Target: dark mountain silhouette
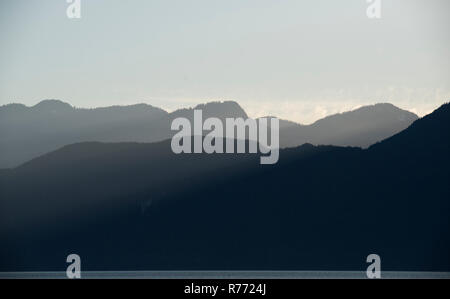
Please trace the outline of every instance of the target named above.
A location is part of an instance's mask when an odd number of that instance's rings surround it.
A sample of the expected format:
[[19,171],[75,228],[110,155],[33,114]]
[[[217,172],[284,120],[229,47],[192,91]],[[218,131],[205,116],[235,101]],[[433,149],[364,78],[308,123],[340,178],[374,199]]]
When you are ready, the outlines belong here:
[[[211,117],[217,117],[223,120],[228,117],[235,118],[248,118],[245,112],[235,101],[215,102],[199,105],[194,108],[177,110],[171,113],[149,105],[142,104],[91,109],[81,109],[57,100],[45,100],[32,107],[27,107],[20,104],[11,104],[0,107],[0,153],[0,168],[15,167],[25,162],[66,145],[81,142],[155,142],[165,140],[173,136],[170,126],[172,120],[177,117],[185,117],[193,120],[193,109],[202,109],[204,119]],[[308,126],[301,125],[286,121],[281,121],[280,142],[280,147],[294,147],[305,143],[365,147],[395,134],[409,126],[418,116],[389,104],[379,104],[374,106],[369,106],[353,111],[328,117]]]
[[449,188],[450,104],[445,104],[430,115],[418,120],[405,130],[367,149],[344,147],[303,145],[299,147],[281,150],[279,162],[271,166],[259,164],[259,155],[245,154],[194,154],[174,155],[170,149],[170,141],[149,144],[127,143],[112,144],[98,143],[83,143],[71,145],[33,160],[15,169],[0,172],[0,236],[2,243],[0,250],[0,270],[66,270],[65,258],[70,252],[82,256],[84,270],[150,270],[159,269],[182,270],[208,269],[223,270],[365,270],[367,254],[376,253],[381,256],[383,271],[450,271],[450,192]]

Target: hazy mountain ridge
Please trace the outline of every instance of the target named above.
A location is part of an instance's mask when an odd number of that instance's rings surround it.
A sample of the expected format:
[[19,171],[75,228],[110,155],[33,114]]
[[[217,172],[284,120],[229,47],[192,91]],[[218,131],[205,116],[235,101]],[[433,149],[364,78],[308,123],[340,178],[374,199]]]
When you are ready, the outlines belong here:
[[357,146],[356,147],[366,148],[375,143],[393,135],[405,129],[418,118],[415,114],[401,109],[391,104],[383,103],[369,106],[365,106],[354,110],[329,116],[319,120],[310,125],[301,125],[288,121],[284,121],[282,127],[280,134],[280,140],[282,140],[282,147],[295,146],[305,143],[310,143],[316,145]]
[[[227,118],[249,118],[237,102],[230,101],[201,104],[193,108],[181,109],[169,113],[159,108],[145,104],[87,109],[74,107],[67,103],[57,100],[45,100],[32,107],[28,107],[21,104],[11,104],[0,107],[0,153],[0,168],[14,167],[53,150],[72,143],[95,141],[102,142],[156,142],[171,138],[175,132],[170,130],[171,121],[178,117],[185,117],[193,121],[193,109],[202,109],[204,118],[217,117],[223,120]],[[379,104],[327,117],[307,126],[288,121],[280,120],[280,147],[293,147],[306,143],[332,145],[367,147],[404,129],[417,119],[416,115],[389,104]]]

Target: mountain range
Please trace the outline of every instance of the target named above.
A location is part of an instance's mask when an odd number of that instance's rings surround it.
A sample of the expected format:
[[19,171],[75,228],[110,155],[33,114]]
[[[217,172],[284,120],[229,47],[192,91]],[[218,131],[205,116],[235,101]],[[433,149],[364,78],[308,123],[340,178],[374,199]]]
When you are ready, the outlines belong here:
[[[175,133],[169,129],[173,118],[184,117],[193,120],[193,109],[202,109],[204,118],[217,117],[223,120],[227,118],[248,118],[247,113],[234,101],[204,103],[193,108],[177,110],[171,113],[150,105],[144,104],[88,109],[77,108],[58,100],[45,100],[31,107],[20,104],[11,104],[0,107],[0,158],[0,168],[9,168],[17,166],[39,156],[69,144],[92,141],[103,142],[157,142],[171,138]],[[372,106],[366,106],[352,111],[323,118],[310,125],[301,125],[294,122],[284,120],[280,120],[280,148],[293,147],[308,143],[319,145],[353,146],[365,148],[405,129],[419,117],[414,114],[389,104],[377,104]]]
[[81,255],[84,270],[342,270],[364,271],[367,266],[365,258],[373,252],[381,256],[383,271],[450,271],[450,223],[450,155],[450,104],[445,104],[431,114],[415,121],[406,129],[367,148],[305,145],[280,150],[280,162],[270,166],[258,164],[259,155],[250,154],[197,154],[175,155],[170,149],[170,140],[152,143],[115,143],[85,142],[65,146],[14,168],[0,170],[0,240],[0,271],[65,271],[65,257],[71,252]]

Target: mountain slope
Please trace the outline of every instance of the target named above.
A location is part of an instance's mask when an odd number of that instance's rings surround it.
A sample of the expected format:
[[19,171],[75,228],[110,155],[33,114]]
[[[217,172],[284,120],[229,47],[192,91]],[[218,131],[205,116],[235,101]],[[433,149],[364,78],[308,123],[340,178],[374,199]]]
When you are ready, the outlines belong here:
[[260,166],[258,155],[234,154],[212,155],[201,154],[173,155],[168,141],[154,144],[110,144],[88,143],[72,145],[0,174],[2,244],[0,268],[4,270],[61,270],[67,252],[77,252],[82,256],[85,270],[142,270],[160,269],[183,270],[207,269],[320,270],[366,270],[365,257],[372,252],[381,255],[384,270],[410,271],[450,271],[450,239],[449,142],[450,105],[446,104],[430,115],[417,121],[404,131],[367,149],[304,145],[300,147],[281,150],[279,163],[271,166]]

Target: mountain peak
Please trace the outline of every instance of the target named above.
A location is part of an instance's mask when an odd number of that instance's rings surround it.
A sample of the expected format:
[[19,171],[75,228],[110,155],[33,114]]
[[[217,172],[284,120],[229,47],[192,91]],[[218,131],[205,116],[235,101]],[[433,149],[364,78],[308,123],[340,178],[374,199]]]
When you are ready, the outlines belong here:
[[352,111],[366,111],[385,112],[390,112],[407,113],[412,115],[416,115],[415,114],[409,111],[400,108],[390,103],[385,102],[383,103],[377,103],[373,105],[366,105]]
[[213,101],[215,102],[210,102],[203,104],[196,105],[194,109],[198,109],[202,110],[207,113],[222,115],[229,115],[232,117],[239,117],[248,118],[248,117],[246,113],[238,103],[234,101]]
[[24,104],[18,103],[11,103],[9,104],[8,104],[0,106],[0,109],[5,110],[11,112],[18,111],[22,111],[27,109],[27,105],[26,107]]
[[73,109],[73,107],[69,104],[60,100],[52,99],[47,99],[49,100],[44,100],[32,107],[33,109],[46,110],[58,111],[65,110]]
[[370,121],[372,122],[379,123],[380,125],[386,122],[395,122],[399,120],[412,121],[417,120],[418,116],[415,114],[406,110],[404,110],[392,104],[388,103],[379,103],[377,104],[364,106],[351,111],[349,111],[328,116],[315,122],[313,125],[317,125],[324,122],[334,122],[338,120],[348,119],[350,118],[361,123],[366,123]]
[[192,114],[194,110],[202,110],[204,118],[217,117],[222,119],[227,118],[243,118],[245,119],[249,117],[246,113],[238,103],[234,101],[215,101],[197,105],[193,108],[185,109],[187,108],[177,110],[172,113],[172,117],[188,116]]

